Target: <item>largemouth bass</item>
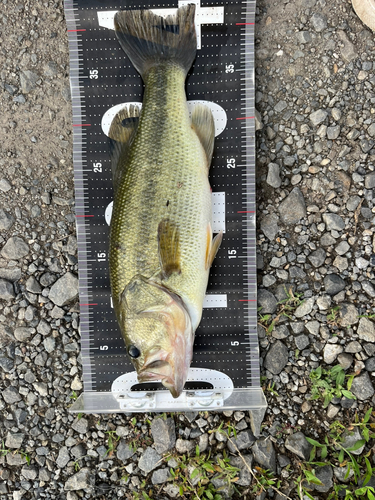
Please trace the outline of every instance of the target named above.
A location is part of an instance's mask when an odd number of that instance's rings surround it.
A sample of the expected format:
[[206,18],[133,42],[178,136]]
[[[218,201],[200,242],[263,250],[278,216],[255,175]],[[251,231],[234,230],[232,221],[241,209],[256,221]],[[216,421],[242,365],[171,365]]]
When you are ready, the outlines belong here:
[[175,398],[180,395],[186,381],[193,354],[194,333],[200,322],[210,267],[221,242],[222,233],[213,238],[211,224],[211,193],[208,176],[214,145],[214,124],[211,110],[202,106],[195,107],[190,120],[185,93],[185,79],[196,55],[196,35],[194,23],[195,4],[179,8],[175,16],[160,17],[149,11],[120,11],[115,16],[116,35],[121,46],[144,81],[144,96],[141,112],[135,105],[121,111],[115,117],[110,127],[112,165],[114,188],[114,201],[110,232],[110,277],[113,303],[118,322],[131,360],[136,369],[139,382],[160,380]]

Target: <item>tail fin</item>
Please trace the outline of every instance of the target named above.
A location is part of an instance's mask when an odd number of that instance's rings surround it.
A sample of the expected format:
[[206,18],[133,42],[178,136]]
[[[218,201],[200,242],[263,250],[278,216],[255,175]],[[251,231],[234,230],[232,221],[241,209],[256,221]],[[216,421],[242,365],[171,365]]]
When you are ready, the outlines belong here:
[[117,12],[115,16],[115,28],[117,37],[121,46],[130,59],[134,67],[143,77],[151,67],[169,61],[181,66],[187,74],[192,64],[196,53],[196,34],[194,22],[195,4],[189,4],[178,9],[176,14],[165,18],[158,16],[147,10],[130,10]]

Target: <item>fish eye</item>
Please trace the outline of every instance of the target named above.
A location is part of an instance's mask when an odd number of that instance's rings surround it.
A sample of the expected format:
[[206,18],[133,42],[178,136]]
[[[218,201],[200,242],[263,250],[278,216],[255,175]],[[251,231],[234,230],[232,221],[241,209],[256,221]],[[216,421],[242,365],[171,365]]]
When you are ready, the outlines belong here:
[[135,359],[139,357],[141,353],[140,352],[140,351],[136,346],[132,345],[130,345],[128,349],[128,353],[131,358],[135,358]]

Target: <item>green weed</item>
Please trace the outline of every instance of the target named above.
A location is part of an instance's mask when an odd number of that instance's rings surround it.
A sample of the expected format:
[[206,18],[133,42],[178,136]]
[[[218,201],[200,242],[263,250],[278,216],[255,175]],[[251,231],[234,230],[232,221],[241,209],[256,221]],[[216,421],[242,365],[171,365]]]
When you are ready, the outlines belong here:
[[[350,391],[351,384],[355,375],[346,376],[344,371],[340,365],[337,365],[326,370],[319,366],[317,369],[310,372],[310,378],[312,383],[311,396],[311,400],[323,399],[323,406],[325,409],[334,397],[340,397],[344,396],[349,399],[357,399]],[[346,377],[348,377],[347,388],[345,388],[344,384]]]

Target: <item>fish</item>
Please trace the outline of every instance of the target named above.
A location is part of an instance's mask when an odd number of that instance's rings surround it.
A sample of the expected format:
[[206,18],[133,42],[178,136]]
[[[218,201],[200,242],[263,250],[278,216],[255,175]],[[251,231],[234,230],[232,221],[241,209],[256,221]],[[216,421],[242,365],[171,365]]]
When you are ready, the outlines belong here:
[[213,237],[211,190],[208,177],[214,146],[214,121],[210,108],[200,105],[195,106],[190,119],[186,98],[185,80],[196,56],[195,5],[189,4],[178,9],[176,14],[163,18],[147,10],[128,10],[116,12],[114,20],[116,37],[134,67],[143,79],[144,87],[142,107],[131,105],[120,110],[113,119],[109,131],[114,197],[109,243],[110,284],[114,309],[129,357],[135,368],[139,382],[160,381],[176,399],[183,391],[192,359],[195,332],[200,322],[210,268],[222,240],[222,232]]

